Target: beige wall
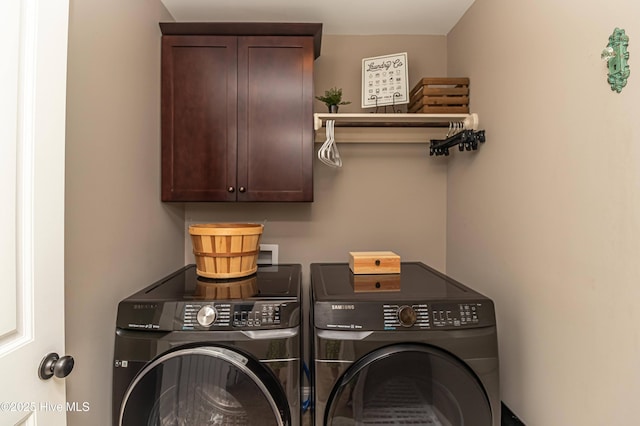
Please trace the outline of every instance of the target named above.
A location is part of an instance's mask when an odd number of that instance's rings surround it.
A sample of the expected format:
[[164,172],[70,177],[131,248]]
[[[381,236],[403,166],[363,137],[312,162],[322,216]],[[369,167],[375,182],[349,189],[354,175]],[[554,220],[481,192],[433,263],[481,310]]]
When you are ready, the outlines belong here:
[[[447,71],[446,67],[447,53],[446,37],[440,36],[400,35],[354,36],[324,35],[322,41],[322,49],[321,56],[315,61],[314,80],[316,95],[322,95],[326,89],[336,86],[343,88],[343,98],[353,103],[349,105],[341,106],[339,112],[370,112],[375,109],[368,108],[363,110],[361,106],[362,58],[405,52],[408,56],[408,70],[410,89],[421,77],[432,76],[445,76]],[[315,112],[327,112],[326,106],[321,101],[316,101]]]
[[[445,267],[446,207],[446,161],[429,157],[427,144],[341,144],[341,129],[336,129],[336,138],[343,163],[342,169],[333,169],[314,159],[314,202],[299,204],[233,204],[215,203],[187,204],[185,215],[187,223],[239,221],[266,222],[262,243],[279,243],[280,262],[303,264],[303,293],[307,298],[309,281],[308,265],[313,262],[347,262],[349,251],[392,250],[406,260],[423,261],[443,271]],[[446,73],[446,41],[444,37],[424,36],[336,36],[324,35],[321,56],[316,61],[314,82],[316,94],[334,86],[343,87],[344,98],[354,103],[339,108],[341,112],[360,112],[361,58],[407,51],[409,60],[409,78],[416,81],[424,75],[441,76]],[[186,232],[185,261],[193,264],[192,245]],[[392,140],[405,133],[406,129],[392,129],[385,134]],[[325,105],[316,100],[315,111],[326,112]],[[360,134],[359,139],[367,141],[366,135]],[[367,132],[375,136],[380,129]]]
[[[339,144],[345,167],[335,171],[315,161],[315,202],[307,204],[163,204],[159,202],[159,22],[169,17],[157,0],[127,1],[72,0],[70,13],[66,201],[66,267],[67,350],[77,358],[77,368],[67,380],[69,401],[90,401],[90,413],[70,415],[69,425],[110,425],[111,375],[114,324],[117,302],[144,285],[192,259],[183,225],[203,221],[268,221],[263,242],[280,244],[280,261],[304,263],[307,285],[310,261],[345,261],[348,250],[391,249],[407,260],[422,260],[485,292],[496,301],[499,322],[503,399],[529,425],[627,425],[635,416],[635,396],[640,394],[639,312],[634,306],[640,295],[640,254],[639,138],[633,127],[640,93],[634,77],[634,27],[640,17],[640,7],[630,0],[617,0],[606,7],[594,0],[505,2],[478,0],[448,37],[323,37],[323,52],[316,64],[316,93],[336,84],[353,103],[340,111],[359,111],[361,57],[408,51],[411,83],[423,76],[470,76],[472,87],[472,110],[478,112],[489,141],[476,153],[455,154],[448,160],[429,158],[423,145]],[[631,79],[621,95],[611,92],[599,54],[616,25],[626,29],[631,38]]]
[[[114,321],[119,300],[192,259],[191,246],[185,232],[185,213],[187,223],[206,221],[268,221],[263,242],[280,244],[280,261],[303,263],[308,284],[308,264],[313,261],[346,261],[350,250],[394,250],[408,260],[421,260],[443,270],[445,266],[446,198],[446,162],[429,158],[425,145],[390,145],[384,144],[340,145],[345,167],[335,171],[315,161],[315,202],[299,204],[162,204],[159,200],[159,33],[157,22],[170,19],[158,1],[149,0],[141,2],[72,1],[70,14],[67,142],[66,227],[66,326],[67,349],[78,361],[74,372],[67,380],[69,401],[90,401],[91,412],[69,415],[69,425],[110,425]],[[410,79],[416,80],[424,75],[442,76],[446,71],[446,39],[442,37],[323,37],[323,55],[316,63],[316,93],[335,85],[345,88],[345,97],[354,102],[343,111],[359,111],[361,57],[408,51]],[[317,111],[325,109],[318,101]]]
[[[529,426],[604,425],[627,425],[637,423],[637,397],[640,393],[640,312],[637,308],[640,293],[640,137],[636,129],[640,88],[637,71],[640,7],[636,1],[518,1],[478,0],[448,36],[449,73],[468,75],[471,79],[471,108],[479,113],[481,126],[487,130],[487,142],[476,155],[457,156],[449,161],[447,220],[447,273],[475,286],[495,299],[498,315],[503,399]],[[621,95],[611,91],[600,55],[615,27],[625,28],[630,37],[631,77]]]
[[[338,131],[336,137],[343,162],[343,169],[333,169],[314,159],[314,202],[301,204],[186,204],[186,223],[233,221],[267,221],[262,242],[280,244],[280,262],[303,263],[304,285],[308,283],[308,264],[312,262],[333,261],[348,261],[348,251],[377,250],[394,250],[405,260],[421,260],[442,270],[445,266],[446,196],[446,162],[429,157],[427,144],[341,144]],[[322,53],[316,62],[314,82],[316,94],[334,86],[343,87],[344,99],[354,102],[340,108],[340,112],[360,112],[361,58],[403,52],[408,52],[410,81],[417,80],[424,75],[441,76],[446,73],[446,38],[430,36],[338,36],[324,35],[322,42]],[[186,262],[194,262],[188,234],[185,249]],[[315,111],[326,112],[325,105],[316,100]],[[401,134],[403,129],[394,129]]]
[[90,402],[90,412],[69,414],[69,426],[111,426],[111,389],[115,319],[118,301],[183,264],[184,252],[184,217],[182,208],[159,203],[159,84],[160,34],[157,22],[169,18],[158,0],[131,1],[127,0],[71,0],[69,30],[66,165],[65,273],[66,333],[66,349],[77,361],[73,372],[66,380],[68,401]]

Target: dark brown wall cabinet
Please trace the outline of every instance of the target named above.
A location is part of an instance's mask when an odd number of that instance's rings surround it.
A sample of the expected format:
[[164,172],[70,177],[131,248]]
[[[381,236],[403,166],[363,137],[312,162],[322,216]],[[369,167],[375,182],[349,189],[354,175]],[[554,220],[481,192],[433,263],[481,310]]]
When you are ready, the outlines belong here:
[[321,24],[162,23],[162,201],[313,201],[312,167],[314,151],[313,114],[313,60],[319,53]]

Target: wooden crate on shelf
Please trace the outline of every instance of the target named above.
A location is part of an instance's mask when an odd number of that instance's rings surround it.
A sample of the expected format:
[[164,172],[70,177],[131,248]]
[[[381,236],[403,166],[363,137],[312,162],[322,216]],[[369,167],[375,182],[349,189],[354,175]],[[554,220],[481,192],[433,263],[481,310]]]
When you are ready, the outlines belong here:
[[469,113],[469,78],[422,78],[410,92],[410,100],[408,108],[408,112],[415,113],[432,113],[436,114],[449,113]]

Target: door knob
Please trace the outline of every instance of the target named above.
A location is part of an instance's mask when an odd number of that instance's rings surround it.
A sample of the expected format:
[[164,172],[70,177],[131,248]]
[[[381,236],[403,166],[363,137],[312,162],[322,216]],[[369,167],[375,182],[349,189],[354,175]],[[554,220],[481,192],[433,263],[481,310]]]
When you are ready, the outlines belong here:
[[243,193],[246,192],[246,188],[244,186],[240,186],[239,188],[239,192]]
[[44,357],[41,362],[38,371],[39,379],[46,380],[50,379],[54,375],[59,378],[64,378],[70,374],[74,366],[74,360],[72,356],[65,356],[61,357],[56,353],[50,353]]

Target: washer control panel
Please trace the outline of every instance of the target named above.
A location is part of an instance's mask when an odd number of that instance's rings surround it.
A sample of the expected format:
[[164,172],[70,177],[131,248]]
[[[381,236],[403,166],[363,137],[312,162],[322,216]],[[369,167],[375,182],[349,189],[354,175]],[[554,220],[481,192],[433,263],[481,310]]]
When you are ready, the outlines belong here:
[[265,325],[279,325],[281,321],[280,315],[282,306],[278,303],[262,303],[258,304],[245,304],[235,305],[233,309],[233,314],[232,323],[234,327],[259,327]]
[[178,329],[185,330],[211,330],[240,328],[247,329],[279,327],[282,322],[282,313],[287,310],[288,303],[284,302],[231,303],[223,301],[201,301],[185,303],[182,310]]
[[227,303],[207,302],[195,303],[185,303],[182,318],[182,330],[193,330],[214,327],[212,326],[222,327],[230,325],[231,311],[231,304]]

